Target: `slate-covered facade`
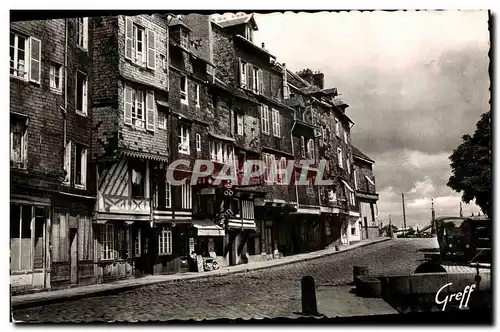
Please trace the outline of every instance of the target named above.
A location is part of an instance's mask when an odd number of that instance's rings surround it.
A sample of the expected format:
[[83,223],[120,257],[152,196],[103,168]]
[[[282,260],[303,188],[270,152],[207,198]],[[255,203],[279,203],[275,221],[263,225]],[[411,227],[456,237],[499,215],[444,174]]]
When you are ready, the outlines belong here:
[[[307,70],[293,73],[262,45],[255,45],[252,34],[259,28],[253,15],[239,13],[231,17],[196,14],[175,17],[165,14],[58,19],[44,21],[11,23],[10,43],[11,157],[11,284],[15,290],[63,288],[151,275],[183,272],[189,269],[186,262],[193,253],[224,266],[269,259],[345,244],[363,238],[351,236],[350,226],[371,221],[367,208],[376,217],[376,195],[374,187],[363,187],[364,178],[374,181],[371,160],[350,146],[352,122],[346,113],[347,106],[335,88],[324,89],[324,74]],[[259,169],[244,169],[245,161],[260,160],[266,165],[261,175],[247,179],[248,174]],[[213,161],[214,169],[209,174],[194,167],[201,160]],[[235,168],[235,177],[218,182],[215,177],[229,167]],[[317,185],[321,161],[325,161],[322,178],[333,184]],[[306,186],[298,183],[301,174],[305,174]]]

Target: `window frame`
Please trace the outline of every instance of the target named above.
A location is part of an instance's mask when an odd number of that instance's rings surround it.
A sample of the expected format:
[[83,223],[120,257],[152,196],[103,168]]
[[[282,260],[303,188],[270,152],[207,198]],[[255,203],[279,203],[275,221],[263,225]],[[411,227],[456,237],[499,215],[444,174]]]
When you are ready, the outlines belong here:
[[171,227],[162,227],[159,233],[158,234],[158,255],[161,256],[165,256],[172,255],[172,232],[170,228]]
[[344,168],[343,163],[343,154],[342,149],[338,147],[337,150],[337,156],[338,162],[338,166],[343,169]]
[[261,122],[262,132],[265,134],[269,135],[270,133],[270,126],[269,111],[269,107],[266,105],[261,105]]
[[201,151],[201,135],[198,133],[195,134],[196,147],[196,151],[199,152]]
[[[161,129],[167,129],[167,116],[165,112],[159,111],[158,112],[158,128]],[[161,120],[160,118],[160,114],[162,114],[163,118]],[[164,121],[161,121],[162,120]]]
[[[131,199],[144,200],[146,196],[146,181],[148,181],[147,176],[147,163],[143,160],[132,159],[134,160],[129,160],[129,171],[130,195]],[[137,168],[141,168],[140,170],[141,180],[140,186],[142,186],[142,195],[134,195],[134,189],[133,172],[138,170],[133,166],[137,166]]]
[[[74,156],[75,164],[74,180],[75,180],[74,187],[80,189],[86,189],[87,179],[87,173],[88,151],[88,147],[84,145],[75,142]],[[80,183],[77,183],[77,169],[78,161],[80,164]],[[82,153],[78,156],[78,148],[80,148]]]
[[[50,91],[58,93],[62,93],[62,70],[63,66],[60,64],[56,62],[52,61],[50,64],[49,71],[49,81]],[[60,87],[53,86],[57,83]],[[58,70],[56,66],[60,67],[58,68]],[[58,72],[56,76],[56,71]],[[56,78],[57,77],[58,77],[57,81]]]
[[340,122],[338,118],[335,118],[335,126],[336,136],[340,138]]
[[[180,84],[180,96],[181,104],[189,105],[189,99],[188,101],[189,96],[188,89],[188,81],[187,76],[183,75],[181,75]],[[182,84],[182,80],[184,79],[184,84]]]
[[[27,167],[28,159],[28,149],[27,145],[28,137],[28,127],[26,118],[18,118],[12,119],[11,117],[10,124],[10,165],[15,168],[24,169]],[[21,130],[20,137],[20,148],[19,146],[20,154],[20,160],[15,160],[12,158],[13,154],[14,142],[14,134],[13,130],[17,124],[19,125]]]
[[[77,70],[75,77],[75,110],[76,114],[87,117],[88,113],[88,75],[85,73],[81,71]],[[83,75],[84,79],[82,86],[82,90],[81,94],[82,98],[82,110],[78,110],[78,77],[79,75]]]
[[[101,225],[100,224],[99,233],[99,240],[101,247],[99,259],[101,261],[107,261],[114,260],[115,256],[115,231],[113,223],[106,223]],[[112,239],[109,239],[109,235],[110,237]]]
[[[135,22],[132,22],[132,58],[134,63],[138,64],[142,66],[146,66],[147,47],[146,32],[146,28],[140,25]],[[138,47],[139,43],[138,39],[139,33],[140,32],[142,36],[141,45],[142,50],[140,59],[138,55],[139,54]]]
[[279,111],[280,110],[272,108],[272,118],[273,136],[276,137],[281,138],[281,116]]
[[[79,17],[77,18],[76,19],[76,43],[77,47],[85,51],[88,51],[88,17]],[[80,33],[80,26],[82,30]],[[80,41],[80,37],[81,39],[81,44]]]
[[[8,45],[9,47],[14,49],[14,58],[10,61],[14,61],[14,67],[9,66],[9,70],[10,76],[27,81],[29,81],[29,59],[30,55],[29,42],[30,37],[20,33],[14,31],[10,31],[10,36],[14,35],[14,45]],[[19,75],[19,49],[19,37],[24,38],[24,66],[23,75]],[[11,73],[12,70],[15,73]],[[10,39],[8,43],[10,44]]]
[[171,185],[166,179],[166,184],[165,188],[166,192],[165,199],[165,207],[167,208],[171,208],[172,206],[172,194]]
[[[179,125],[179,132],[178,136],[179,140],[178,148],[178,152],[183,154],[190,155],[190,128],[186,126],[181,125],[180,127]],[[186,149],[182,149],[182,145],[186,147]]]
[[240,59],[239,64],[239,73],[240,79],[239,84],[240,82],[240,87],[246,89],[248,86],[247,77],[248,63],[245,61]]
[[245,115],[238,113],[236,115],[236,131],[237,135],[244,136],[244,116]]
[[194,84],[195,86],[195,106],[198,108],[200,108],[200,84],[199,84],[195,82]]

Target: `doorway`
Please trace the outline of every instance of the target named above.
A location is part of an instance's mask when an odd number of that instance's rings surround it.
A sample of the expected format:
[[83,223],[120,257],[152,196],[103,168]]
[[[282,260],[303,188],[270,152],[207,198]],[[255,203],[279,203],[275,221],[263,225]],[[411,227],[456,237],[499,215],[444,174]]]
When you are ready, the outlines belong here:
[[136,227],[134,234],[134,257],[135,273],[136,277],[140,277],[154,274],[153,273],[153,267],[151,259],[151,254],[152,250],[151,246],[152,244],[150,240],[151,233],[151,228],[143,225]]

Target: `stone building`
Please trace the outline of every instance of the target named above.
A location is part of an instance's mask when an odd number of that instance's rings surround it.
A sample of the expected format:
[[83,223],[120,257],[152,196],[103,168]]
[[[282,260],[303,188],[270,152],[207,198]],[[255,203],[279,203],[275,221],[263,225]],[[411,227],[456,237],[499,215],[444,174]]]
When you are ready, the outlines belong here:
[[[364,238],[360,229],[352,237],[348,225],[359,227],[362,220],[365,231],[376,217],[376,195],[370,159],[351,147],[350,135],[353,124],[345,111],[348,106],[334,88],[324,89],[324,74],[307,70],[294,74],[262,45],[255,45],[252,34],[259,28],[253,15],[239,13],[234,15],[165,15],[110,16],[11,23],[10,39],[11,163],[11,283],[15,289],[60,288],[151,275],[186,271],[185,260],[192,252],[223,265],[231,265],[321,249],[331,244],[344,244]],[[261,160],[266,167],[262,175],[248,180],[247,175],[261,170],[244,168],[246,161]],[[213,161],[214,170],[198,169],[200,159]],[[216,175],[224,174],[231,165],[236,173],[219,183]],[[314,182],[319,175],[333,184],[318,185]],[[305,174],[306,185],[298,184],[301,174]]]
[[93,249],[91,215],[95,198],[95,187],[92,180],[91,153],[91,105],[93,77],[92,22],[85,17],[36,21],[12,22],[10,26],[10,166],[11,184],[10,207],[10,278],[13,291],[67,287],[71,285],[81,285],[93,282]]
[[356,195],[360,208],[360,216],[356,223],[351,223],[350,230],[353,240],[355,238],[364,239],[378,237],[380,236],[380,228],[378,214],[378,208],[377,203],[379,196],[376,191],[375,180],[373,169],[374,161],[369,157],[357,148],[353,146],[352,148],[354,160],[354,174]]

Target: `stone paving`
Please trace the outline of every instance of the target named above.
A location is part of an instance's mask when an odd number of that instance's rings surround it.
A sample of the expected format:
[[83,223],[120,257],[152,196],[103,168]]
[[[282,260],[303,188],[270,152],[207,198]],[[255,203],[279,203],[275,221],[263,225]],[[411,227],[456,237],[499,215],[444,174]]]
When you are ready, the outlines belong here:
[[[175,283],[151,285],[113,295],[89,298],[12,311],[13,320],[25,322],[89,322],[93,321],[108,322],[118,321],[183,320],[193,319],[197,320],[223,318],[233,319],[240,318],[244,319],[270,317],[298,317],[295,313],[301,311],[300,281],[303,276],[310,275],[314,277],[318,288],[344,285],[352,281],[352,265],[368,265],[371,274],[411,274],[424,258],[424,253],[418,250],[435,247],[435,239],[396,239],[366,246],[328,256],[246,273],[226,275],[203,280],[182,280]],[[368,305],[358,300],[361,311],[369,311]],[[350,303],[350,312],[355,312],[355,304]]]

